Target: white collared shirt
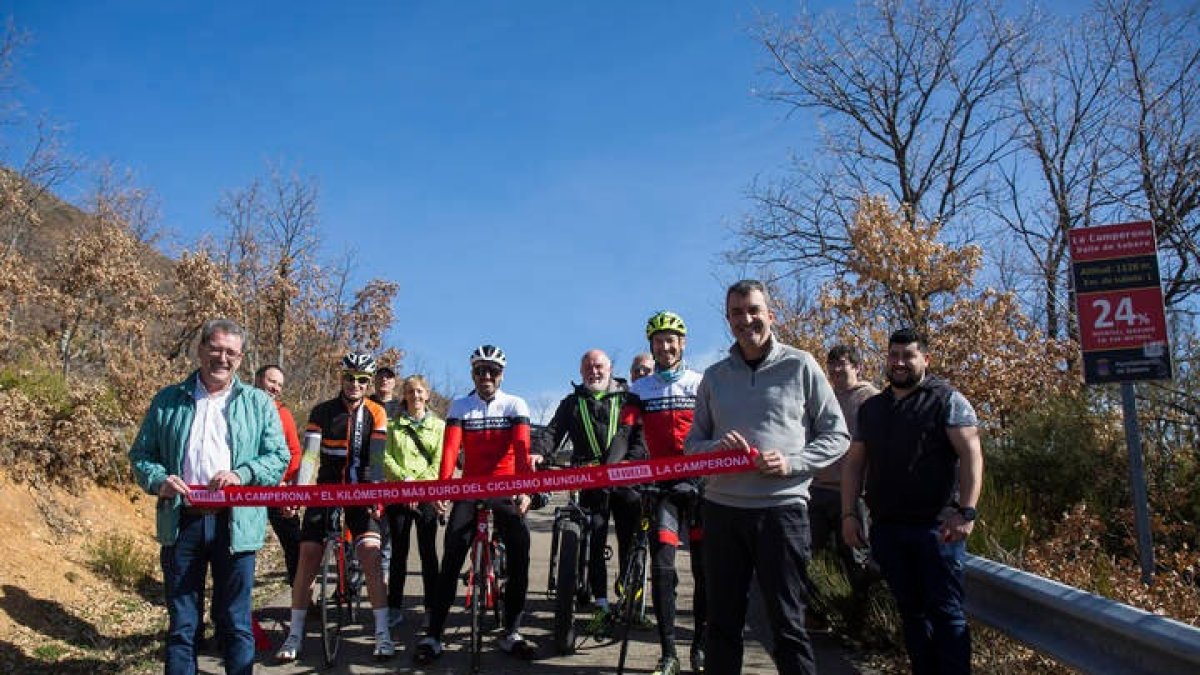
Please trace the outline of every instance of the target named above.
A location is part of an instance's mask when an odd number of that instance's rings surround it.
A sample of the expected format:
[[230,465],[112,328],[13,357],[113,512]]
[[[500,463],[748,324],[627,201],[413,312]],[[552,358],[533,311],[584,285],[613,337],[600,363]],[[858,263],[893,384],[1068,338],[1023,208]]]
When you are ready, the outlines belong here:
[[231,469],[231,454],[227,416],[227,407],[232,389],[232,385],[216,393],[209,393],[198,376],[194,393],[196,408],[182,468],[182,478],[189,485],[207,485],[215,474]]

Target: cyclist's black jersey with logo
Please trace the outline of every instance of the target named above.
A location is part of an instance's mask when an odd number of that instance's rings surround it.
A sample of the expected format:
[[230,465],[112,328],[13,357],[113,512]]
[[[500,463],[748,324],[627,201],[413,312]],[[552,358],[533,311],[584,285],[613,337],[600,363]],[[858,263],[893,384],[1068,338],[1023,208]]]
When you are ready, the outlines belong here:
[[305,432],[306,441],[315,436],[320,440],[320,459],[316,482],[320,484],[369,482],[377,472],[371,471],[372,458],[381,457],[386,442],[387,416],[383,406],[369,399],[364,399],[361,406],[354,410],[348,409],[344,400],[340,396],[319,404],[312,409]]

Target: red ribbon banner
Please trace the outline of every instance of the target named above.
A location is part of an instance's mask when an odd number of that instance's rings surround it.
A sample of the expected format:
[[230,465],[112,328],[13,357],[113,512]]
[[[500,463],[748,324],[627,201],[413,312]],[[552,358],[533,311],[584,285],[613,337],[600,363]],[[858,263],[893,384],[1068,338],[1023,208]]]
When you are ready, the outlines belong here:
[[204,507],[240,506],[315,506],[366,505],[448,500],[454,501],[484,499],[518,494],[612,487],[719,474],[743,472],[754,468],[752,454],[737,449],[686,456],[504,476],[470,477],[449,480],[295,486],[261,487],[235,486],[216,491],[196,487],[189,492],[188,499],[192,505]]

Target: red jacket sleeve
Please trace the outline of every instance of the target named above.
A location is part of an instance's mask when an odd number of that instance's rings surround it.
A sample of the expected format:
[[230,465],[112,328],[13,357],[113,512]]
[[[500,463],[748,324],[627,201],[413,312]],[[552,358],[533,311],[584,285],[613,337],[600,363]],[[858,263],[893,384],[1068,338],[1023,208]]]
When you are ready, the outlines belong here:
[[516,423],[513,429],[512,443],[516,462],[516,470],[518,474],[531,473],[533,470],[530,460],[531,428],[528,421]]
[[281,484],[293,484],[301,462],[302,450],[298,435],[295,421],[289,410],[276,400],[277,409],[290,455],[289,463],[282,477]]
[[462,441],[462,426],[458,420],[447,420],[443,436],[443,442],[441,464],[439,472],[439,480],[445,480],[451,478],[455,470]]

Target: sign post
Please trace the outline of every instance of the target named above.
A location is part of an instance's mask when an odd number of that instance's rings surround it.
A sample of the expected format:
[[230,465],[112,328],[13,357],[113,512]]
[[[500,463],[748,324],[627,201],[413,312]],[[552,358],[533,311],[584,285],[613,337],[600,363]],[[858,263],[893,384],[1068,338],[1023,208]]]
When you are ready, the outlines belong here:
[[1071,230],[1069,241],[1085,380],[1089,385],[1121,382],[1122,402],[1143,584],[1151,584],[1154,564],[1140,434],[1133,381],[1172,379],[1172,368],[1154,229],[1150,221],[1137,222]]

